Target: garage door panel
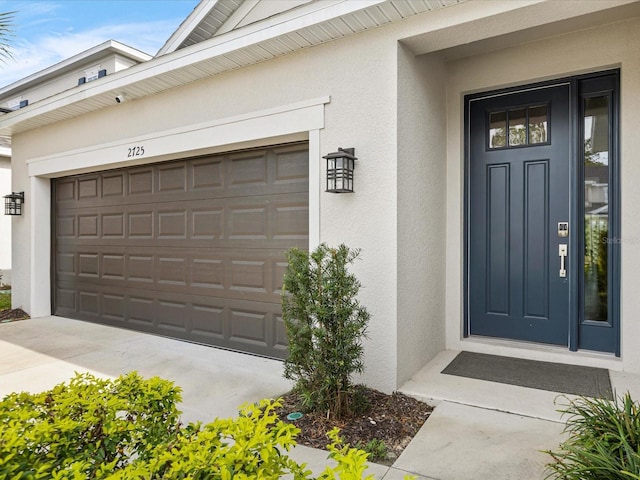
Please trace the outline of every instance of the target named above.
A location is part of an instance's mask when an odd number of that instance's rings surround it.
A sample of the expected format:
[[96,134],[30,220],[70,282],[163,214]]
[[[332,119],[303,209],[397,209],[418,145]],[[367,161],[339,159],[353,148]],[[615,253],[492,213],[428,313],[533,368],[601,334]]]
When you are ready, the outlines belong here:
[[65,245],[137,245],[205,248],[226,247],[230,245],[252,248],[258,245],[273,248],[290,248],[292,239],[308,244],[308,193],[298,194],[263,196],[223,200],[215,199],[200,202],[178,201],[168,204],[113,206],[90,206],[83,208],[64,209],[64,214],[56,218],[57,244]]
[[262,302],[280,303],[282,279],[286,265],[283,249],[165,249],[158,247],[151,254],[149,249],[138,247],[122,248],[116,251],[104,246],[79,246],[75,248],[68,246],[66,251],[58,251],[57,256],[56,284],[72,283],[80,278],[102,287],[115,286],[121,288],[143,288],[155,291],[170,290],[180,293],[255,300]]
[[112,325],[194,341],[281,358],[286,356],[286,336],[280,314],[279,305],[225,298],[218,299],[188,295],[179,295],[168,297],[163,294],[154,297],[147,292],[135,289],[123,296],[111,293],[109,289],[95,289],[90,287],[79,292],[77,306],[68,308],[61,308],[58,314],[104,324]]
[[222,342],[225,340],[224,336],[225,310],[223,305],[200,303],[194,300],[192,312],[192,327],[191,332],[203,338],[209,337],[213,341]]
[[216,156],[131,168],[124,171],[105,172],[60,179],[56,180],[56,201],[62,209],[129,205],[174,202],[177,196],[190,201],[196,200],[240,198],[264,195],[271,195],[308,192],[308,152],[306,148],[297,147],[287,151],[270,150],[261,154],[240,154],[233,156]]
[[101,195],[103,200],[112,197],[119,198],[123,197],[126,190],[125,185],[125,173],[120,171],[113,173],[106,173],[101,176]]
[[61,315],[281,358],[287,354],[286,334],[281,316],[282,277],[286,266],[285,251],[291,247],[308,248],[308,154],[306,145],[293,145],[143,166],[122,170],[81,175],[55,180],[55,314]]
[[116,324],[124,325],[126,322],[126,308],[125,295],[117,294],[102,293],[102,308],[101,315],[104,319],[112,324]]

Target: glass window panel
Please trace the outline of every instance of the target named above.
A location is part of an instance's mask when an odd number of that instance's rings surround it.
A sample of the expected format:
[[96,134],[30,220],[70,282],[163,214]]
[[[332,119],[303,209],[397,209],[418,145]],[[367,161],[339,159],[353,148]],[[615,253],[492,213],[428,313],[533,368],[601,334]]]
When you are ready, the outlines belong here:
[[509,146],[526,145],[527,141],[526,124],[526,108],[509,110]]
[[489,148],[501,148],[506,147],[506,128],[507,124],[506,113],[504,110],[499,112],[494,112],[490,113],[489,142]]
[[584,311],[586,320],[608,321],[608,200],[609,186],[609,96],[599,96],[584,99],[583,133],[584,137],[584,189],[585,211],[584,234],[585,241],[584,256]]
[[547,108],[546,104],[541,106],[537,106],[529,107],[529,144],[538,144],[547,142],[547,125],[548,121],[547,116]]

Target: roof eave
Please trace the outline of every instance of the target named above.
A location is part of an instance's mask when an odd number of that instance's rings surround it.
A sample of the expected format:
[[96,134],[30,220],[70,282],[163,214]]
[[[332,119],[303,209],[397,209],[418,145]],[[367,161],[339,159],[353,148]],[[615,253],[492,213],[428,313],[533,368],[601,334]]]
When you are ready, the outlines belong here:
[[0,89],[0,97],[9,97],[14,93],[18,93],[32,86],[43,82],[75,68],[78,63],[91,61],[91,59],[103,56],[108,52],[116,53],[139,63],[146,62],[152,59],[152,56],[134,48],[113,40],[109,40],[100,44],[49,67],[6,86]]
[[214,9],[219,0],[201,0],[188,17],[182,22],[178,28],[170,37],[156,54],[156,57],[176,51],[182,43],[188,36],[210,12],[210,11]]

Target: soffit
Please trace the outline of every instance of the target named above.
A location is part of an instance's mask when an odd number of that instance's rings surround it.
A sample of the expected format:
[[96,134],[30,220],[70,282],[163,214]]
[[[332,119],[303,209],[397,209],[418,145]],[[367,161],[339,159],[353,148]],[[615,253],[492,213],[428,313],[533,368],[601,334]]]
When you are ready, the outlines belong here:
[[115,106],[114,96],[125,93],[127,101],[151,95],[201,79],[291,53],[300,49],[317,45],[375,28],[422,13],[468,1],[468,0],[324,0],[320,2],[313,2],[271,18],[266,22],[258,22],[176,51],[95,81],[61,93],[8,114],[0,115],[0,134],[8,135],[26,131],[69,119],[104,108]]
[[201,0],[194,10],[181,24],[178,28],[165,43],[157,54],[158,56],[166,54],[196,43],[212,38],[220,28],[246,0]]

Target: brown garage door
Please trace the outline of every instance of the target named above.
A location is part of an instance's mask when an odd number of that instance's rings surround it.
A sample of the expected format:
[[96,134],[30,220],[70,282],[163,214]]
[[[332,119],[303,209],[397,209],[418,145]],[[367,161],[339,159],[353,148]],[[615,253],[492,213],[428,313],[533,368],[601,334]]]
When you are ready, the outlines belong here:
[[286,337],[281,317],[280,296],[285,263],[284,251],[291,247],[308,248],[308,148],[305,143],[176,161],[60,178],[54,181],[54,313],[58,315],[129,328],[274,357],[285,357]]

